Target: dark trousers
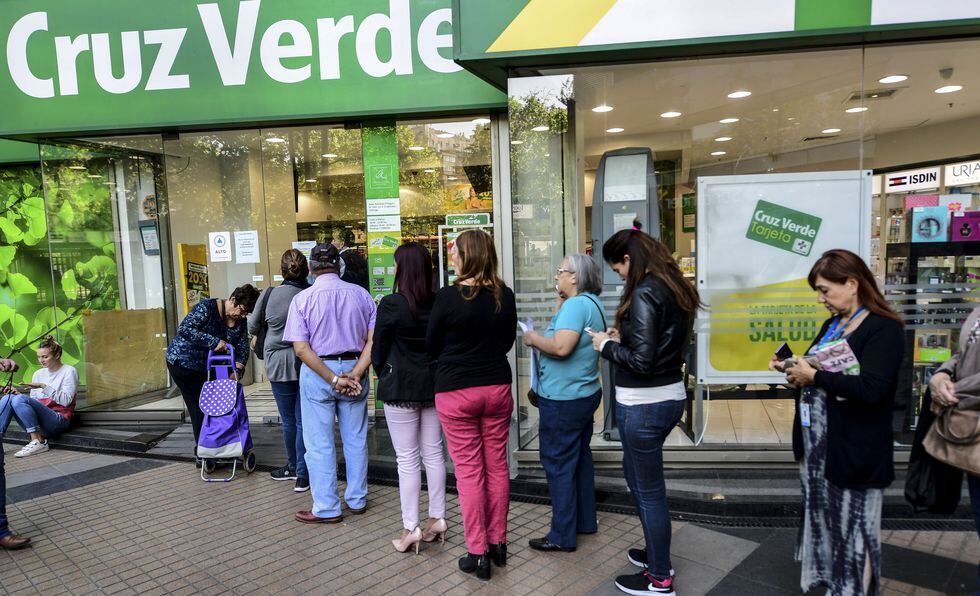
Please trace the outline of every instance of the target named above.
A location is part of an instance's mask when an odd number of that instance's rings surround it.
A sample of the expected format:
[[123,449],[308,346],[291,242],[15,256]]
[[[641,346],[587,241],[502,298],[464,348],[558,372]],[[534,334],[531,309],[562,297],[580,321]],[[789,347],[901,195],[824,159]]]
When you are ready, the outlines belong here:
[[199,402],[201,392],[204,384],[207,380],[207,372],[187,369],[173,363],[168,363],[168,369],[173,380],[179,389],[190,416],[196,445],[198,441],[203,421],[203,414],[200,409]]
[[6,502],[5,491],[6,485],[5,476],[4,459],[2,439],[0,439],[0,538],[3,538],[11,533],[8,526],[8,522],[5,507]]
[[667,579],[671,568],[670,559],[671,525],[667,503],[663,464],[663,445],[666,438],[682,417],[685,406],[685,400],[674,400],[658,403],[629,406],[616,403],[617,422],[623,446],[624,474],[634,499],[643,530],[650,574],[659,579]]
[[601,400],[601,391],[590,397],[571,400],[558,400],[539,398],[539,429],[541,462],[547,477],[552,506],[551,530],[546,537],[551,543],[571,548],[577,546],[577,535],[597,532],[595,485],[593,461],[590,447],[593,425],[593,416]]
[[980,477],[974,476],[970,474],[966,474],[970,497],[974,515],[977,533],[980,537]]
[[281,417],[284,444],[287,457],[287,465],[290,470],[295,472],[298,477],[308,479],[309,475],[305,460],[306,451],[303,436],[301,405],[299,394],[299,381],[269,382]]

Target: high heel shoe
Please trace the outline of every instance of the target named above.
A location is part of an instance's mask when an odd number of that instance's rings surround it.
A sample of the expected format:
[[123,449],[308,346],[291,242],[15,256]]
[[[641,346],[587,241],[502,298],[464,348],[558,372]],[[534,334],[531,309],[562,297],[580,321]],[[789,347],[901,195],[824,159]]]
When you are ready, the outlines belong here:
[[448,528],[448,524],[444,518],[440,518],[428,525],[427,529],[422,533],[422,541],[429,543],[434,541],[438,538],[444,546],[445,538]]
[[403,553],[409,550],[414,544],[416,556],[419,554],[420,543],[422,538],[422,532],[418,526],[413,530],[405,534],[402,538],[392,540],[392,544],[397,551]]

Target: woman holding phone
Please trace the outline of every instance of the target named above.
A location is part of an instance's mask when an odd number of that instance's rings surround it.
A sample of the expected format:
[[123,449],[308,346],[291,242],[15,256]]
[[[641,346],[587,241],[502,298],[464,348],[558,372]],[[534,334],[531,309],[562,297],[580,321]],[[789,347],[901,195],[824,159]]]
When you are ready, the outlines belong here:
[[[870,270],[859,256],[849,251],[837,249],[824,253],[811,270],[807,280],[831,315],[823,324],[805,357],[780,361],[776,355],[770,363],[771,369],[785,371],[787,380],[799,389],[793,428],[794,455],[800,461],[805,515],[796,557],[802,563],[801,588],[805,592],[823,585],[833,594],[880,594],[880,527],[883,490],[894,480],[892,425],[892,410],[905,343],[903,323],[881,294]],[[838,355],[843,349],[853,354],[859,366],[840,371],[817,370],[811,362],[832,347]]]

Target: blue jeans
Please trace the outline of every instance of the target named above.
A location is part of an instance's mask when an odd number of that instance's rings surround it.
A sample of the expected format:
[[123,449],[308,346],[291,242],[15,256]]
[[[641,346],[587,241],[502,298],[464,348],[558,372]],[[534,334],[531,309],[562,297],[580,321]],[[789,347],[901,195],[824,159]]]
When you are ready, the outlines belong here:
[[271,382],[271,387],[282,421],[282,429],[288,468],[296,473],[297,477],[307,479],[309,475],[307,469],[305,458],[306,451],[303,436],[303,432],[301,402],[299,398],[300,388],[300,381],[288,381],[286,382]]
[[666,497],[663,464],[663,445],[666,438],[682,417],[685,406],[685,400],[673,400],[659,403],[629,406],[616,403],[616,416],[623,447],[624,474],[634,499],[643,530],[650,574],[658,579],[667,579],[670,571],[670,556],[671,526]]
[[[2,433],[0,433],[0,539],[10,534],[5,507],[6,502],[5,495],[6,482],[5,477],[4,458],[2,438]],[[0,401],[0,416],[3,415],[2,409],[8,405]]]
[[547,476],[552,508],[551,530],[546,537],[551,543],[566,547],[577,547],[577,533],[589,534],[597,531],[594,467],[590,445],[593,426],[593,416],[601,400],[601,391],[590,397],[571,400],[558,400],[539,398],[539,429],[541,462]]
[[67,430],[69,426],[69,421],[53,410],[36,400],[21,394],[3,396],[0,400],[0,434],[5,433],[13,415],[26,432],[39,432],[46,438],[54,438]]
[[[366,443],[367,431],[367,399],[369,384],[365,378],[362,394],[354,399],[333,391],[329,383],[303,364],[300,373],[300,386],[303,427],[303,438],[306,448],[305,459],[309,473],[313,503],[312,513],[319,517],[335,517],[341,515],[341,505],[337,490],[337,467],[334,428],[335,417],[339,423],[345,461],[347,483],[344,499],[350,508],[359,509],[366,506],[368,452]],[[355,360],[324,360],[325,364],[337,375],[350,372],[356,364]]]

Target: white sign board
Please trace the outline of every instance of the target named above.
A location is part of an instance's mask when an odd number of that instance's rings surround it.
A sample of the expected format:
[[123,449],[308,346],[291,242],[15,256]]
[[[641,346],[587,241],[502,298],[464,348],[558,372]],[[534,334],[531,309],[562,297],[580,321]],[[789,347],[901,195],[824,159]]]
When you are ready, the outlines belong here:
[[292,243],[292,248],[299,251],[308,259],[310,258],[312,249],[316,246],[316,241],[296,241]]
[[387,199],[371,199],[366,201],[366,216],[392,215],[400,215],[400,198],[389,198]]
[[945,166],[945,185],[949,187],[980,184],[980,161],[970,161]]
[[931,189],[938,189],[940,185],[939,180],[940,167],[932,167],[891,173],[885,175],[885,187],[884,191],[887,193],[903,193]]
[[605,164],[603,198],[604,202],[646,201],[647,197],[647,154],[638,154],[636,155],[619,155],[606,157]]
[[259,263],[260,261],[259,236],[257,230],[248,230],[244,231],[234,231],[236,262],[240,264]]
[[702,177],[697,181],[697,287],[708,308],[699,312],[697,321],[698,383],[785,383],[784,375],[768,371],[769,359],[785,340],[798,355],[807,348],[827,315],[806,279],[813,264],[827,250],[838,248],[849,249],[867,260],[870,254],[872,188],[870,172],[849,171],[839,172]]
[[232,261],[230,232],[209,232],[210,262],[228,262]]

